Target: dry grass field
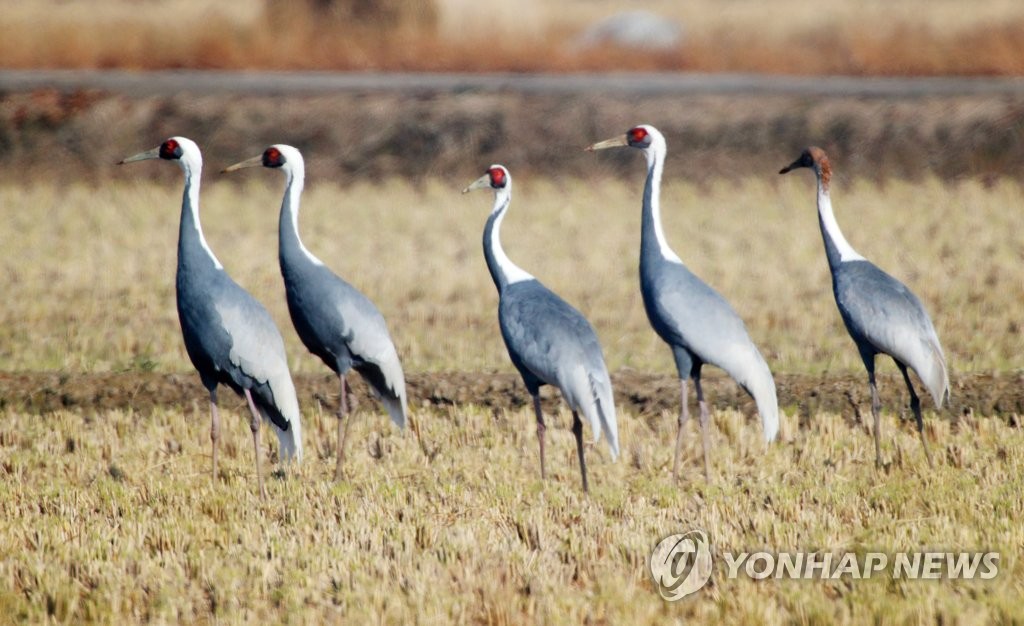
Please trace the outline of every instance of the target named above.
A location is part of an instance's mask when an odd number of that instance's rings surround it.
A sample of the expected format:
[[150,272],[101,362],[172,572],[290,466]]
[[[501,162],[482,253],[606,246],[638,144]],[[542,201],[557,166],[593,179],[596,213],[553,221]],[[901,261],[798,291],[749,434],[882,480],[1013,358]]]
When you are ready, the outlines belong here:
[[[903,395],[883,387],[885,470],[876,470],[868,430],[833,412],[787,418],[783,441],[765,450],[757,422],[730,408],[714,414],[713,482],[703,482],[696,425],[691,424],[685,451],[687,474],[678,485],[670,477],[675,410],[619,412],[623,456],[613,464],[603,443],[588,446],[592,495],[581,494],[567,411],[549,418],[549,481],[540,483],[532,417],[527,409],[415,406],[423,447],[410,432],[399,434],[366,402],[351,429],[346,481],[332,483],[334,419],[329,405],[303,404],[307,459],[270,479],[266,504],[254,495],[251,442],[240,405],[225,392],[221,476],[210,480],[208,415],[201,393],[185,411],[79,408],[38,415],[3,404],[0,429],[0,622],[305,623],[729,623],[1012,623],[1021,621],[1024,446],[1018,416],[926,416],[937,469],[928,471],[914,432],[900,416]],[[6,185],[0,187],[0,277],[0,372],[189,372],[175,314],[173,280],[181,185],[174,182]],[[312,179],[304,198],[301,226],[307,246],[379,303],[409,372],[512,370],[497,332],[496,299],[479,248],[490,196],[457,193],[470,180],[389,181],[343,187]],[[1020,369],[1019,300],[1024,287],[1018,217],[1024,191],[1017,182],[890,182],[883,186],[839,176],[833,192],[838,218],[853,246],[913,287],[932,312],[954,373],[1013,372]],[[731,299],[777,373],[859,374],[860,364],[833,305],[809,176],[766,177],[698,186],[670,180],[663,194],[666,230],[681,258]],[[646,325],[636,281],[642,163],[632,183],[518,177],[504,238],[509,255],[581,309],[594,323],[611,368],[671,373],[669,353]],[[999,551],[999,575],[992,581],[904,581],[881,575],[865,581],[754,581],[716,575],[699,594],[672,604],[660,599],[647,572],[647,557],[662,536],[696,527],[708,529],[716,550]],[[207,239],[233,276],[266,304],[283,330],[293,371],[304,376],[324,369],[301,347],[288,321],[276,259],[276,226],[282,181],[277,173],[256,170],[222,177],[209,163],[202,200]]]
[[[684,457],[688,473],[678,485],[670,477],[674,419],[669,416],[619,415],[624,457],[612,464],[603,443],[588,447],[592,494],[582,496],[567,412],[549,419],[548,482],[540,483],[530,411],[482,411],[469,407],[417,412],[432,460],[424,456],[411,433],[400,435],[379,416],[360,415],[350,433],[346,481],[332,482],[334,416],[307,410],[304,415],[308,456],[300,468],[268,480],[269,500],[261,504],[253,486],[251,441],[242,414],[226,411],[219,481],[209,478],[209,431],[204,407],[190,413],[58,412],[45,417],[6,411],[0,421],[0,623],[379,623],[571,624],[762,623],[1008,624],[1021,622],[1024,578],[1020,563],[1024,444],[1020,429],[987,417],[929,425],[938,466],[928,471],[913,430],[885,417],[887,471],[875,470],[870,435],[833,414],[818,414],[810,426],[764,452],[759,429],[733,410],[715,414],[714,482],[707,484],[700,475],[699,436],[691,429]],[[697,527],[708,529],[716,550],[995,551],[1002,555],[993,581],[897,580],[882,574],[863,581],[728,580],[723,568],[701,592],[672,604],[660,599],[646,571],[650,550],[663,536]]]
[[137,1],[119,0],[0,0],[0,64],[7,67],[249,68],[373,70],[565,71],[623,69],[874,75],[1020,75],[1024,69],[1024,4],[1010,0],[984,0],[966,5],[952,0],[905,0],[901,2],[825,0],[813,3],[785,0],[768,3],[746,0],[648,1],[641,7],[681,22],[686,38],[679,49],[661,53],[609,48],[580,50],[573,42],[581,31],[609,15],[639,7],[623,0],[571,0],[555,3],[532,0],[502,3],[461,0],[394,0],[374,3],[334,0],[335,12],[317,13],[306,8],[316,2],[233,0],[211,3],[195,0]]

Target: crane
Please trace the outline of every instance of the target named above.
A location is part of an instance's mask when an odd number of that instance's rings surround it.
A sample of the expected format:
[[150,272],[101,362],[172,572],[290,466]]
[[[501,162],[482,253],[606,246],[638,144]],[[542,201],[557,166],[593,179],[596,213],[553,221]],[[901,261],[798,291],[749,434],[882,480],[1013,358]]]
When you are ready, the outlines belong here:
[[338,445],[335,478],[341,479],[348,425],[351,420],[347,419],[346,376],[352,368],[359,373],[382,403],[397,427],[404,428],[407,415],[407,400],[403,369],[383,316],[368,298],[333,272],[304,246],[298,230],[299,201],[304,185],[304,160],[299,150],[289,145],[279,144],[268,147],[261,155],[226,167],[225,172],[251,167],[261,166],[282,171],[286,181],[279,222],[279,259],[289,311],[296,331],[307,349],[322,360],[339,378],[341,393],[338,415]]
[[483,233],[483,249],[488,268],[499,295],[499,325],[508,353],[532,398],[536,418],[542,480],[546,478],[545,457],[545,425],[540,403],[539,388],[546,384],[557,386],[573,413],[572,431],[575,437],[584,493],[589,491],[582,436],[583,428],[580,412],[588,419],[596,442],[604,432],[614,461],[619,452],[617,425],[611,382],[596,333],[582,314],[509,259],[500,242],[500,228],[510,206],[512,186],[511,176],[504,166],[496,164],[489,167],[484,175],[464,189],[463,193],[488,187],[494,191],[495,201]]
[[222,383],[246,398],[251,415],[250,429],[253,437],[258,485],[261,498],[267,498],[261,468],[260,417],[269,421],[278,438],[281,460],[300,460],[302,455],[301,417],[295,390],[288,367],[283,340],[269,313],[258,301],[231,279],[205,240],[199,216],[199,198],[202,158],[199,147],[188,138],[177,136],[166,140],[158,147],[124,159],[120,164],[153,159],[160,159],[177,163],[184,174],[184,187],[179,232],[176,279],[177,308],[186,350],[209,394],[210,403],[213,474],[216,481],[220,422],[218,413],[217,386]]
[[907,371],[908,366],[916,372],[938,408],[949,399],[949,382],[947,366],[939,338],[928,314],[919,299],[902,283],[883,271],[854,250],[841,231],[834,215],[830,197],[832,169],[827,154],[820,148],[812,146],[804,150],[794,162],[780,170],[780,175],[801,168],[811,168],[816,175],[818,217],[833,285],[833,294],[842,319],[858,350],[868,374],[874,424],[876,466],[882,466],[880,434],[880,404],[875,375],[875,359],[878,354],[886,354],[893,358],[906,384],[919,435],[929,467],[934,467],[924,433],[920,402]]
[[668,244],[660,218],[660,187],[667,146],[664,136],[651,125],[638,125],[622,135],[588,146],[587,150],[593,151],[627,145],[641,150],[647,161],[647,174],[642,204],[641,241],[639,269],[641,293],[648,319],[656,332],[671,348],[681,383],[681,404],[673,466],[673,477],[677,478],[683,439],[683,429],[689,418],[687,380],[692,377],[699,406],[705,477],[710,478],[710,459],[709,409],[701,387],[701,371],[704,364],[714,365],[724,370],[755,399],[762,421],[765,441],[770,443],[777,436],[779,419],[775,384],[768,366],[749,336],[743,322],[726,300],[687,268]]

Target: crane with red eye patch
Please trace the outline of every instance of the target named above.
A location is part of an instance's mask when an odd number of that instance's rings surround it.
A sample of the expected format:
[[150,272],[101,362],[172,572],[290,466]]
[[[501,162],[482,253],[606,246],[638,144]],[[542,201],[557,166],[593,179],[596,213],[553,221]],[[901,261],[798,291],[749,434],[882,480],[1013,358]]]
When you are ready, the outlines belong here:
[[710,414],[701,385],[701,370],[706,362],[724,370],[754,398],[761,416],[765,441],[773,441],[779,429],[776,390],[771,371],[747,332],[744,323],[724,298],[684,266],[680,258],[669,246],[662,227],[660,215],[660,184],[667,149],[665,139],[657,129],[649,125],[639,125],[622,135],[588,146],[589,152],[623,145],[640,149],[646,157],[648,171],[643,195],[640,262],[639,267],[641,293],[649,321],[655,331],[671,348],[680,380],[681,402],[673,466],[673,478],[677,478],[682,447],[684,427],[689,418],[687,380],[693,379],[699,406],[705,477],[710,479]]
[[304,185],[304,160],[300,151],[290,145],[278,144],[266,149],[261,155],[229,166],[225,172],[256,166],[281,169],[287,179],[279,219],[279,259],[290,316],[297,333],[305,346],[338,376],[340,384],[340,398],[337,416],[338,442],[335,478],[341,480],[343,473],[345,445],[349,423],[347,374],[353,369],[358,372],[383,405],[397,427],[403,428],[409,419],[404,374],[400,360],[383,316],[370,299],[328,268],[303,245],[298,228],[299,201]]
[[199,217],[199,189],[203,159],[197,145],[185,137],[172,137],[158,147],[124,159],[121,164],[157,158],[177,162],[183,172],[185,181],[179,232],[176,283],[177,308],[186,350],[209,394],[210,405],[213,476],[217,479],[218,447],[220,428],[217,395],[217,385],[224,384],[246,399],[251,415],[250,427],[253,437],[258,485],[261,498],[266,497],[261,465],[260,426],[262,419],[270,423],[278,438],[281,460],[302,459],[301,418],[294,386],[289,371],[282,337],[269,313],[258,301],[230,278],[206,242]]
[[464,189],[462,193],[490,187],[495,193],[495,203],[484,230],[483,245],[486,262],[499,294],[499,326],[510,358],[519,372],[532,399],[536,418],[542,480],[546,477],[545,454],[545,426],[538,390],[545,384],[556,386],[571,409],[573,417],[572,431],[576,440],[583,490],[588,493],[589,489],[584,453],[582,413],[588,420],[596,442],[604,433],[614,461],[619,452],[617,425],[611,382],[596,333],[582,314],[510,260],[505,253],[500,238],[500,227],[509,207],[511,198],[511,176],[504,166],[492,165],[485,174]]

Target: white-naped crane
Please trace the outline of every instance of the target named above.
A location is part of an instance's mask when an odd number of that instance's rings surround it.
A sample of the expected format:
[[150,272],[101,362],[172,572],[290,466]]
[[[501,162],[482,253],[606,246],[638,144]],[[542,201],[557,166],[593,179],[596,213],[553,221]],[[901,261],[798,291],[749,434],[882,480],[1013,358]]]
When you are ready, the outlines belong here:
[[199,218],[199,196],[202,161],[199,147],[186,137],[171,137],[155,148],[124,159],[121,164],[157,158],[177,163],[185,175],[179,232],[176,279],[177,308],[186,350],[209,394],[210,403],[213,474],[216,480],[220,426],[217,404],[217,386],[222,383],[246,398],[251,415],[250,427],[253,438],[260,497],[267,498],[261,467],[260,417],[270,422],[279,442],[281,460],[301,459],[303,449],[300,411],[293,382],[288,368],[283,339],[267,310],[245,290],[232,280],[205,240]]
[[828,155],[820,148],[812,146],[804,150],[794,162],[780,170],[780,175],[799,168],[813,169],[817,180],[817,204],[819,223],[832,280],[834,297],[845,326],[855,343],[868,374],[874,427],[876,466],[882,466],[880,431],[880,404],[875,375],[875,356],[885,353],[893,358],[905,381],[920,438],[929,467],[934,467],[924,432],[920,402],[907,370],[908,366],[916,372],[938,408],[949,399],[949,381],[946,361],[937,333],[929,316],[919,299],[902,283],[883,271],[854,250],[842,233],[833,212],[830,196],[832,171]]
[[403,369],[383,316],[368,298],[333,272],[304,246],[298,230],[299,203],[304,184],[304,160],[299,150],[289,145],[278,144],[269,147],[260,155],[227,167],[224,172],[259,166],[282,171],[285,176],[285,189],[279,218],[279,259],[290,315],[298,335],[309,351],[320,358],[339,378],[341,395],[338,413],[338,445],[335,478],[341,479],[346,435],[349,425],[346,374],[353,369],[359,373],[382,403],[396,426],[404,429],[407,417],[407,400]]
[[693,379],[700,412],[705,476],[710,478],[710,460],[709,409],[701,387],[701,371],[704,364],[711,364],[724,370],[753,397],[760,413],[766,443],[775,440],[779,426],[778,407],[774,380],[767,364],[749,336],[744,323],[725,299],[688,269],[669,246],[660,220],[660,187],[667,146],[663,135],[651,125],[639,125],[622,135],[588,146],[590,151],[622,146],[639,149],[647,160],[647,174],[642,203],[641,243],[639,267],[641,294],[649,321],[656,332],[671,347],[681,384],[681,406],[673,465],[673,477],[677,477],[683,438],[683,429],[689,418],[688,406],[687,379]]
[[607,439],[613,460],[619,453],[617,425],[611,382],[596,333],[582,314],[509,259],[500,242],[500,228],[510,206],[512,185],[511,177],[506,167],[495,164],[462,192],[490,187],[494,192],[495,201],[483,233],[483,246],[486,263],[499,295],[499,325],[509,355],[532,398],[536,418],[542,480],[546,477],[545,458],[545,427],[538,390],[545,384],[557,386],[570,408],[573,418],[572,431],[575,437],[584,493],[589,491],[583,444],[583,427],[580,412],[589,420],[595,443],[603,432]]

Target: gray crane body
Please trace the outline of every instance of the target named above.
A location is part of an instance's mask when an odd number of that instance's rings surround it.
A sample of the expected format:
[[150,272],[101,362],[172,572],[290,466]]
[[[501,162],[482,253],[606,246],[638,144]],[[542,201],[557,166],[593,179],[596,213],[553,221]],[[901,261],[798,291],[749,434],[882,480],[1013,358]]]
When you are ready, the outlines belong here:
[[921,301],[902,283],[854,251],[841,232],[835,219],[829,196],[827,190],[819,193],[819,223],[832,280],[834,297],[842,319],[868,371],[873,375],[875,355],[889,354],[898,364],[908,366],[917,373],[937,407],[941,407],[949,395],[949,382],[945,359],[936,330]]
[[281,460],[301,459],[303,449],[299,408],[286,359],[283,340],[268,312],[254,298],[231,279],[206,242],[199,217],[199,193],[202,168],[202,157],[198,145],[185,137],[171,137],[158,147],[121,160],[121,164],[154,159],[174,161],[183,172],[184,184],[179,230],[176,281],[177,308],[186,350],[210,396],[213,475],[217,477],[219,426],[216,391],[219,384],[224,384],[246,397],[252,417],[250,427],[253,437],[259,490],[262,497],[266,496],[260,465],[259,421],[268,421],[279,439]]
[[[719,367],[734,377],[747,392],[757,391],[757,376],[763,377],[767,367],[749,336],[743,321],[723,297],[689,270],[681,261],[665,257],[659,245],[654,216],[648,196],[653,183],[647,180],[641,230],[641,247],[639,269],[642,298],[649,321],[656,332],[671,348],[680,379],[697,377],[704,362]],[[752,367],[756,371],[747,374]]]
[[263,418],[271,424],[279,440],[282,459],[301,458],[302,452],[300,417],[297,399],[288,368],[283,340],[274,322],[264,307],[229,277],[206,243],[198,217],[198,178],[201,173],[187,170],[179,233],[176,285],[177,307],[186,350],[205,387],[214,395],[217,384],[225,384],[241,396],[247,388]]
[[704,364],[709,363],[723,369],[754,399],[761,417],[765,442],[771,442],[776,438],[779,428],[779,415],[774,379],[765,361],[747,333],[745,325],[726,300],[689,270],[669,245],[661,224],[660,207],[660,190],[667,145],[663,135],[651,125],[639,125],[620,135],[591,145],[586,150],[593,151],[625,146],[640,149],[644,155],[647,167],[642,203],[639,272],[641,294],[650,324],[672,351],[680,381],[680,410],[672,472],[674,478],[678,476],[686,423],[689,419],[687,380],[693,380],[699,407],[705,477],[710,479],[710,411],[702,390],[701,371]]
[[893,358],[902,375],[910,396],[910,404],[929,466],[933,465],[925,434],[920,402],[908,372],[908,367],[917,373],[938,408],[949,399],[949,382],[947,366],[937,333],[922,303],[906,286],[874,265],[853,249],[843,234],[836,220],[830,198],[831,166],[827,155],[820,148],[812,146],[804,150],[798,159],[780,171],[782,175],[798,168],[810,168],[815,172],[817,187],[817,204],[819,223],[832,280],[834,297],[842,319],[859,352],[868,374],[874,424],[876,466],[882,466],[880,402],[875,374],[875,362],[877,354],[887,354]]
[[754,399],[761,417],[766,441],[773,441],[778,434],[779,422],[776,390],[770,369],[750,337],[744,323],[731,306],[721,295],[690,271],[670,248],[661,226],[660,209],[660,185],[666,148],[664,139],[654,127],[642,127],[650,138],[650,146],[644,149],[648,170],[644,188],[641,222],[641,244],[639,268],[641,293],[649,321],[656,332],[671,347],[679,377],[683,380],[690,378],[699,381],[701,367],[706,363],[719,367],[732,377]]
[[516,266],[505,256],[500,243],[500,226],[511,202],[508,194],[488,218],[484,231],[483,246],[488,268],[499,294],[499,322],[501,333],[512,362],[519,372],[531,396],[537,396],[540,387],[547,384],[557,387],[572,410],[581,412],[590,421],[595,443],[603,431],[614,459],[619,452],[615,410],[611,383],[599,341],[591,325],[581,313],[537,280]]
[[542,385],[557,386],[573,414],[572,430],[576,443],[583,490],[589,492],[584,450],[582,413],[590,424],[595,443],[604,432],[613,460],[619,455],[618,431],[611,382],[596,333],[582,314],[509,259],[501,245],[500,228],[511,202],[511,177],[505,167],[495,164],[481,177],[464,189],[463,193],[488,187],[494,191],[495,201],[483,232],[483,250],[487,266],[499,295],[498,317],[502,336],[511,360],[521,376],[532,398],[537,425],[541,478],[545,478],[545,425],[539,394]]
[[384,318],[375,305],[354,287],[339,277],[305,248],[300,239],[297,223],[303,171],[301,165],[291,155],[285,194],[281,209],[279,227],[279,258],[289,311],[298,335],[309,351],[317,356],[336,374],[343,375],[353,368],[360,374],[384,405],[394,423],[404,429],[407,413],[407,404],[404,373]]

